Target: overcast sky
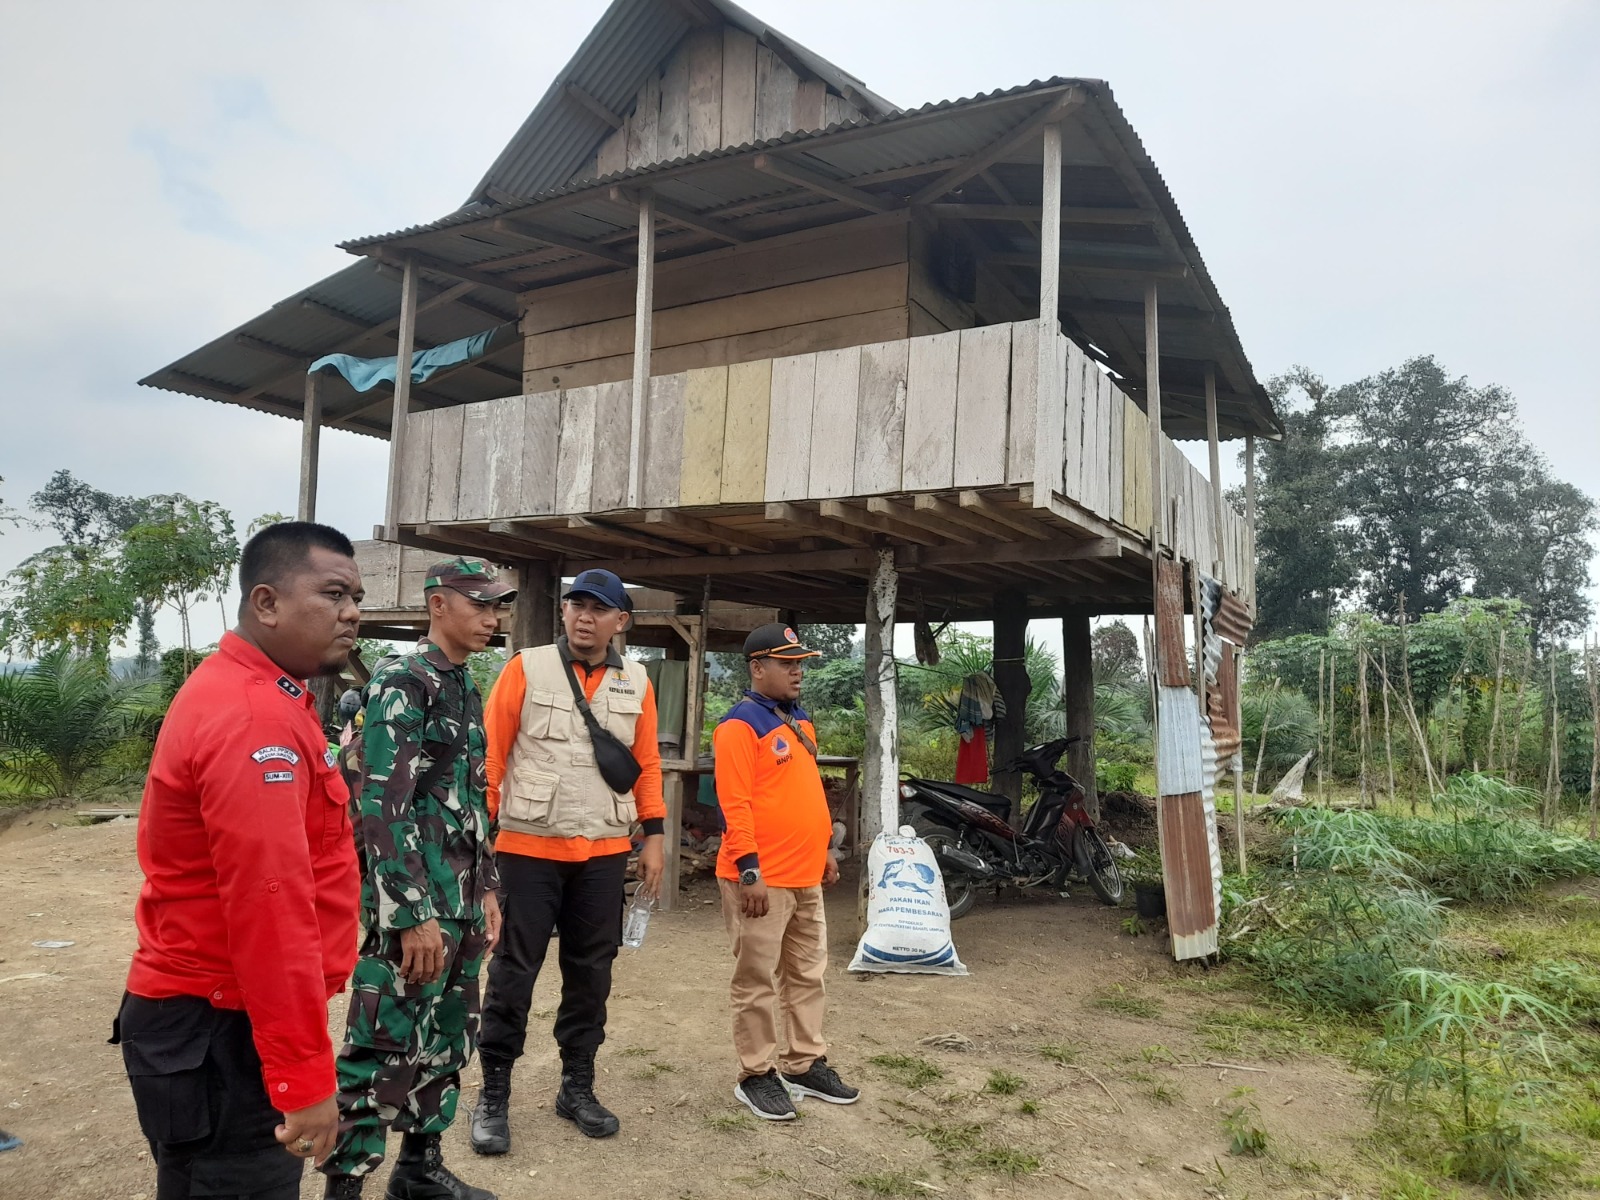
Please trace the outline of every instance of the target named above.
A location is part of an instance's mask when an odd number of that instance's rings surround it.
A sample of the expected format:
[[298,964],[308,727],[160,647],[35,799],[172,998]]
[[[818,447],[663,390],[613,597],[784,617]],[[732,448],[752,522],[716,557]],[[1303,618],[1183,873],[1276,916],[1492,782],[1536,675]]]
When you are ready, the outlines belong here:
[[[1519,399],[1527,433],[1559,475],[1600,496],[1600,409],[1587,368],[1600,324],[1600,5],[1582,0],[1356,4],[1077,2],[1070,0],[811,0],[805,5],[748,0],[746,6],[902,106],[1062,75],[1104,78],[1168,182],[1262,380],[1299,362],[1343,383],[1427,352],[1476,384],[1501,383]],[[137,387],[134,381],[351,261],[334,243],[440,217],[459,205],[605,8],[602,0],[496,3],[105,3],[11,0],[0,50],[0,108],[5,118],[0,347],[0,499],[17,508],[60,467],[114,493],[182,492],[227,504],[243,525],[263,511],[294,511],[299,425],[281,418]],[[381,516],[385,444],[337,432],[325,434],[319,516],[361,538]],[[0,539],[0,571],[48,542],[41,534],[8,529]],[[209,605],[196,634],[211,641],[218,617]]]

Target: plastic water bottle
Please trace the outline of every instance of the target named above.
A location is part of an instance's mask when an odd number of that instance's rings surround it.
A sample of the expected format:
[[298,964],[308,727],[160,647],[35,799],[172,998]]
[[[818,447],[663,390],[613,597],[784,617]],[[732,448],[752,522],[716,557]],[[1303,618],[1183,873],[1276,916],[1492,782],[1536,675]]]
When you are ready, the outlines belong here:
[[623,930],[623,944],[631,948],[639,948],[644,941],[651,914],[655,906],[655,898],[644,894],[641,889],[636,889],[626,911]]

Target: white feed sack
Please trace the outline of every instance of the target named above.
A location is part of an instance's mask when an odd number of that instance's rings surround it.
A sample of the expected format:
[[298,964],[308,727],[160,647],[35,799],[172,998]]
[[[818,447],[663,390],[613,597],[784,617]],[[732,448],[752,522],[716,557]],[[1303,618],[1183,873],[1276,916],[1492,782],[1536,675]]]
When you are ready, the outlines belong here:
[[868,868],[872,884],[868,899],[868,923],[848,970],[855,971],[967,975],[951,940],[951,922],[942,876],[932,849],[908,826],[901,826],[898,835],[885,832],[876,836],[869,853]]

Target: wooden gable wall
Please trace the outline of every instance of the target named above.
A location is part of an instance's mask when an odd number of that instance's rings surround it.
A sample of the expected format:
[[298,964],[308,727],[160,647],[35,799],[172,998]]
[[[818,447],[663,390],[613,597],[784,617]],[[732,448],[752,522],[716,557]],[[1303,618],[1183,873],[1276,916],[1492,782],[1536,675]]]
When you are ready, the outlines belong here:
[[620,171],[661,163],[727,146],[739,146],[781,136],[785,132],[820,129],[864,115],[856,105],[829,90],[821,80],[801,77],[783,60],[749,34],[730,25],[697,30],[686,36],[658,73],[650,76],[639,90],[632,111],[575,179],[601,178]]

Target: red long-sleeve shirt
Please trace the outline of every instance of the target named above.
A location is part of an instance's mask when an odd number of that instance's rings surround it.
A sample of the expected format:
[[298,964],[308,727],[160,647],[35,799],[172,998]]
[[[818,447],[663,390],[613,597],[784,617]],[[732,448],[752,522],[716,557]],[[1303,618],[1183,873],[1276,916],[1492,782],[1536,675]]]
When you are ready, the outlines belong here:
[[173,700],[155,747],[138,823],[138,856],[145,879],[135,910],[139,941],[126,986],[131,993],[151,999],[193,995],[249,1014],[269,1099],[283,1113],[318,1103],[336,1091],[333,1050],[327,1031],[327,1003],[345,984],[357,956],[359,880],[345,784],[330,755],[304,681],[290,678],[255,646],[228,632],[218,651],[198,667]]

